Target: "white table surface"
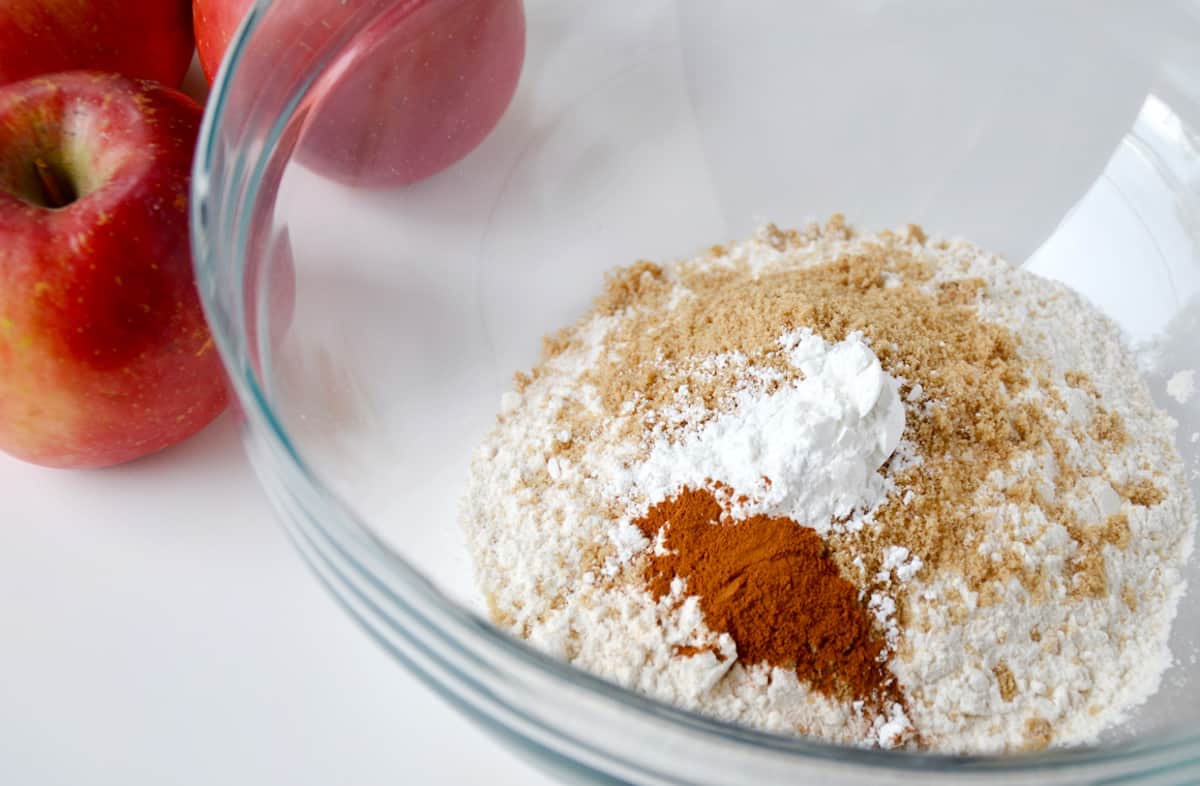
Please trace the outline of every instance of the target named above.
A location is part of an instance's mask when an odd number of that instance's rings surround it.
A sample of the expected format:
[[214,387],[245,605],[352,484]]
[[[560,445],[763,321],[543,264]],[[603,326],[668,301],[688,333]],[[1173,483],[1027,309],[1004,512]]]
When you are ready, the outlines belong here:
[[0,783],[24,786],[109,784],[170,786],[448,784],[545,786],[551,781],[488,738],[385,655],[336,605],[292,549],[243,456],[231,417],[226,416],[190,441],[148,459],[103,471],[69,472],[34,467],[0,456]]

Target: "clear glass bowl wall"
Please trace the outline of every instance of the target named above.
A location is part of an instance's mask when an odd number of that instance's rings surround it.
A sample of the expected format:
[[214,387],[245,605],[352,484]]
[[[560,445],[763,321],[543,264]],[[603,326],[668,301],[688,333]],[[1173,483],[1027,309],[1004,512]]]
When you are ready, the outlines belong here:
[[[431,178],[397,189],[355,187],[305,166],[314,121],[321,119],[320,79],[353,65],[354,46],[397,20],[397,2],[327,0],[346,9],[318,41],[287,27],[279,5],[261,0],[237,38],[213,93],[197,159],[193,206],[198,281],[241,405],[247,448],[299,549],[351,613],[403,664],[473,717],[546,766],[582,781],[646,784],[821,783],[1010,781],[1183,783],[1200,780],[1200,685],[1194,664],[1200,633],[1196,591],[1185,598],[1171,643],[1178,659],[1155,700],[1097,747],[1017,757],[968,759],[852,751],[730,727],[640,698],[538,655],[485,622],[455,516],[469,455],[488,429],[513,372],[535,362],[543,334],[580,316],[610,267],[644,258],[667,260],[746,235],[763,219],[792,226],[836,211],[870,229],[917,221],[932,232],[961,235],[1081,291],[1119,322],[1146,359],[1149,389],[1180,423],[1178,445],[1196,482],[1200,402],[1180,404],[1164,394],[1169,371],[1197,366],[1200,274],[1200,4],[993,3],[960,7],[879,0],[819,3],[776,2],[526,0],[527,50],[516,96],[496,129],[468,157]],[[370,166],[369,138],[347,138],[346,175]],[[380,111],[367,100],[354,111]]]

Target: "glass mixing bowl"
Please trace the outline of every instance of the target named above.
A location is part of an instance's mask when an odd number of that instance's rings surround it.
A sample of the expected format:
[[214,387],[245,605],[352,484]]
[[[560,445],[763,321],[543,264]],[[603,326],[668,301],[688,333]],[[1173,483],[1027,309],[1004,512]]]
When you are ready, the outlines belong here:
[[[439,133],[468,147],[487,130],[472,118],[499,110],[520,61],[502,52],[482,71],[460,56],[499,28],[511,37],[520,0],[316,0],[259,2],[235,38],[213,90],[197,156],[192,207],[198,283],[242,412],[246,448],[299,549],[349,612],[400,662],[469,716],[543,765],[580,782],[648,784],[1200,782],[1197,592],[1185,597],[1171,643],[1177,661],[1152,702],[1096,746],[1007,757],[952,757],[853,750],[730,726],[643,698],[548,658],[489,624],[481,610],[456,518],[469,456],[489,428],[513,373],[535,362],[541,335],[580,316],[610,267],[643,258],[670,259],[746,235],[763,219],[791,226],[836,212],[869,229],[916,221],[936,233],[961,235],[1082,292],[1121,324],[1145,361],[1146,380],[1157,401],[1180,422],[1177,443],[1196,487],[1200,398],[1180,404],[1164,392],[1170,374],[1197,365],[1200,270],[1200,2],[1109,3],[1021,2],[959,4],[882,0],[804,2],[524,0],[525,56],[514,98],[493,131],[469,154],[434,175],[418,180],[459,153],[436,150]],[[371,57],[402,50],[426,94],[388,92],[371,72]],[[388,145],[416,133],[428,145],[398,165]],[[448,78],[464,89],[439,94]]]

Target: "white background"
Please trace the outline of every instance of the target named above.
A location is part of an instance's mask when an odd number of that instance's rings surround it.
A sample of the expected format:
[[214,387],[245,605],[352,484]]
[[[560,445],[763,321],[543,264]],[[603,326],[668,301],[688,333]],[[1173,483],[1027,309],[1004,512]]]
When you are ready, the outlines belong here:
[[514,784],[544,786],[550,782],[451,710],[380,650],[345,616],[292,549],[243,457],[232,418],[227,415],[200,435],[163,453],[113,469],[83,472],[42,469],[0,456],[0,782],[17,786],[104,784],[172,786],[387,784]]

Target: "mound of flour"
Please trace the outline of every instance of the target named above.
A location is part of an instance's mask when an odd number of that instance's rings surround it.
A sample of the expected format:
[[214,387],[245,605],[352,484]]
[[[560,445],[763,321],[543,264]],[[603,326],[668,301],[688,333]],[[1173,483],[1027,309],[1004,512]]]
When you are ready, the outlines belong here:
[[[544,650],[634,690],[725,720],[850,744],[972,752],[1004,751],[1089,741],[1154,692],[1171,658],[1166,644],[1193,541],[1195,510],[1173,442],[1173,422],[1153,405],[1115,325],[1062,285],[1026,273],[966,242],[929,240],[917,228],[861,236],[837,221],[788,234],[767,226],[748,241],[669,266],[633,268],[615,276],[591,313],[549,340],[545,359],[503,399],[498,423],[473,460],[462,516],[481,587],[494,620]],[[736,642],[709,629],[684,580],[658,601],[642,585],[641,556],[658,547],[629,523],[678,490],[716,481],[735,490],[741,514],[787,516],[815,528],[826,540],[890,643],[890,666],[908,700],[882,715],[813,690],[788,670],[738,661]],[[969,441],[946,442],[964,455],[936,455],[934,433],[951,410],[971,420],[970,385],[981,389],[980,422],[990,416],[1021,435],[1019,447],[986,456]],[[990,324],[1014,336],[1007,361],[1021,379],[975,380],[987,362],[963,370],[936,362],[939,342],[1003,341]],[[837,328],[855,321],[858,290],[863,302],[920,337],[920,358],[868,320],[862,331]],[[764,283],[801,275],[838,296],[797,310]],[[963,530],[923,530],[921,511],[937,493],[965,523]],[[941,323],[904,310],[917,296],[979,323],[978,332],[964,337],[961,318]],[[773,323],[776,314],[812,314],[821,325]],[[707,314],[741,310],[728,328],[712,329]]]

